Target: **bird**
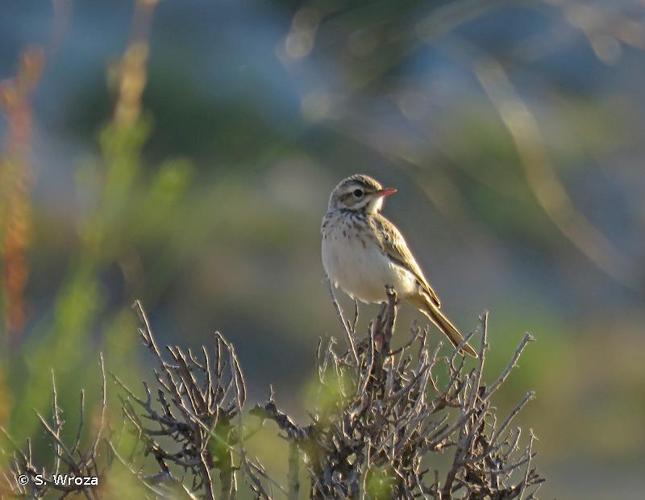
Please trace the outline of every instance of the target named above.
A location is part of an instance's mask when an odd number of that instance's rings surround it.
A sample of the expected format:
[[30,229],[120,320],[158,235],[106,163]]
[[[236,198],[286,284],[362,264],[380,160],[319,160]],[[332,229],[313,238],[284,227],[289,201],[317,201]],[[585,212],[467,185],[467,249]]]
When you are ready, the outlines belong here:
[[385,187],[369,175],[355,174],[340,181],[331,193],[321,227],[322,245],[321,251],[324,270],[334,287],[340,288],[351,297],[365,303],[382,303],[387,301],[386,287],[394,288],[399,298],[415,307],[433,323],[450,341],[455,347],[460,346],[462,352],[478,358],[476,351],[466,342],[458,329],[441,310],[440,299],[427,280],[403,236],[395,224],[381,214],[385,199],[397,192],[397,188]]

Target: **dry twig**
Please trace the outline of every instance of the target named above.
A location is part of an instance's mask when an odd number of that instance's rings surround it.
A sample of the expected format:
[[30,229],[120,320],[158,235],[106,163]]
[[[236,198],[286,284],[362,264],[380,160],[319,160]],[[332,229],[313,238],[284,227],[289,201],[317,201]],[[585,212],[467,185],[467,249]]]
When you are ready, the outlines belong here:
[[[532,442],[524,451],[518,452],[519,431],[507,431],[510,422],[534,394],[528,393],[499,425],[490,399],[507,378],[531,337],[527,335],[523,338],[509,364],[489,387],[482,383],[484,362],[487,349],[487,315],[482,316],[480,356],[475,367],[467,370],[464,358],[457,353],[438,358],[438,349],[428,345],[427,331],[413,332],[413,339],[395,353],[389,352],[396,316],[396,295],[388,289],[388,300],[369,329],[369,337],[356,345],[357,363],[351,350],[339,354],[332,341],[318,351],[318,370],[322,389],[337,395],[333,403],[315,410],[312,424],[300,426],[277,407],[272,394],[266,404],[255,406],[252,414],[275,421],[286,439],[297,446],[305,456],[307,469],[311,480],[310,493],[312,498],[513,498],[532,493],[543,481],[532,466]],[[452,465],[444,475],[427,467],[427,457],[433,453],[444,453],[452,449]],[[513,472],[524,466],[524,474],[519,478]],[[441,383],[441,366],[449,377]]]

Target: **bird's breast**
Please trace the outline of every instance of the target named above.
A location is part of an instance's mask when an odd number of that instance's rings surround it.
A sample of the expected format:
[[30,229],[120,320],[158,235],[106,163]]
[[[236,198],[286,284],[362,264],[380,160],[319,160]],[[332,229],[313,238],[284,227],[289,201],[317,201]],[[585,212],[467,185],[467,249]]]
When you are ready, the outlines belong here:
[[332,221],[326,221],[323,232],[322,245],[322,255],[323,265],[328,276],[336,286],[341,288],[350,295],[364,302],[381,302],[386,301],[385,286],[393,286],[399,294],[408,295],[416,288],[416,279],[411,273],[395,263],[384,253],[375,237],[368,226],[361,226],[360,222],[350,219]]

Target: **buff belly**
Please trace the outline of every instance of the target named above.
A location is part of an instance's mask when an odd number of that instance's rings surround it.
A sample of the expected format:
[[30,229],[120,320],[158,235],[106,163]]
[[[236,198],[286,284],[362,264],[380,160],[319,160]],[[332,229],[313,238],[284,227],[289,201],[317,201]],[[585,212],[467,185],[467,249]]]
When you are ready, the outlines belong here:
[[339,287],[352,297],[368,303],[382,302],[386,301],[385,285],[393,286],[398,295],[403,297],[416,293],[417,285],[416,279],[413,274],[402,267],[394,263],[387,257],[373,240],[367,239],[364,245],[359,238],[354,235],[348,237],[340,231],[332,231],[323,238],[322,245],[322,260],[327,275],[335,286]]

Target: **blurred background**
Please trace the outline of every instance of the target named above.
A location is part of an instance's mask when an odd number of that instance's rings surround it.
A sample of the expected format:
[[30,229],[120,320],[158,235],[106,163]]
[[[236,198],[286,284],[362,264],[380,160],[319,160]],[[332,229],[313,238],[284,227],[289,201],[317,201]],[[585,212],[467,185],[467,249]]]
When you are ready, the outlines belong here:
[[[85,386],[90,404],[99,399],[98,351],[104,352],[107,369],[130,381],[140,380],[151,361],[137,340],[132,301],[142,299],[160,341],[189,346],[209,343],[212,331],[219,330],[236,345],[253,400],[263,399],[272,383],[279,403],[304,421],[317,338],[341,334],[321,268],[319,227],[330,190],[346,175],[365,172],[400,190],[388,202],[384,213],[399,225],[454,321],[466,332],[476,327],[480,312],[490,310],[490,377],[505,364],[525,330],[537,337],[497,399],[501,410],[512,405],[530,388],[538,393],[518,421],[537,434],[538,465],[549,480],[540,492],[544,498],[641,498],[645,485],[645,178],[645,9],[639,0],[407,1],[113,0],[109,2],[3,0],[0,19],[0,239],[2,273],[0,343],[0,422],[18,438],[39,433],[33,408],[46,414],[50,406],[50,369],[54,369],[70,430],[77,418],[78,391]],[[278,476],[286,469],[285,445],[269,434],[255,439],[255,451]],[[423,318],[404,308],[398,327],[401,343],[409,338],[408,325]],[[377,309],[361,305],[362,332]]]

